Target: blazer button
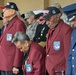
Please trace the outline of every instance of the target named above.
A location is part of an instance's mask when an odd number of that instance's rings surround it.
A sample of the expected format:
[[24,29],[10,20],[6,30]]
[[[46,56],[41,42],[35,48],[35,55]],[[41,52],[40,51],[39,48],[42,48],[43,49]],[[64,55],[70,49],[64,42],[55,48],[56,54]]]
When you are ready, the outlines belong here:
[[71,58],[74,59],[74,57]]
[[73,48],[72,51],[75,51]]
[[49,54],[46,56],[49,57]]
[[74,68],[74,65],[71,66]]

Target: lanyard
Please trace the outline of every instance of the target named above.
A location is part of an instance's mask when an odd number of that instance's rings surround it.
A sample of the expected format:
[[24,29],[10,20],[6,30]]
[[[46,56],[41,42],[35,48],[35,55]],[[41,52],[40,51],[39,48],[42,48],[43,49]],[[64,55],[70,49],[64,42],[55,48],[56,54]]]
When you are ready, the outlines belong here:
[[23,59],[23,63],[24,65],[26,61],[27,61],[30,50],[30,47],[27,53],[26,52]]

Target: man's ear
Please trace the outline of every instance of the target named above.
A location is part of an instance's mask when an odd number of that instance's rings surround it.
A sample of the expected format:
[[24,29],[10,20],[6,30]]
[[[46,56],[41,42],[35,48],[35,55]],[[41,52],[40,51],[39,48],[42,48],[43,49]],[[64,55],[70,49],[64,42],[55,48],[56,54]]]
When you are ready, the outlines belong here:
[[12,9],[11,8],[12,14],[12,15],[15,14],[16,11]]
[[31,42],[29,41],[25,41],[26,46],[29,46]]
[[25,41],[26,46],[30,46],[29,45],[28,41]]
[[59,15],[56,15],[57,20],[61,19],[60,18]]

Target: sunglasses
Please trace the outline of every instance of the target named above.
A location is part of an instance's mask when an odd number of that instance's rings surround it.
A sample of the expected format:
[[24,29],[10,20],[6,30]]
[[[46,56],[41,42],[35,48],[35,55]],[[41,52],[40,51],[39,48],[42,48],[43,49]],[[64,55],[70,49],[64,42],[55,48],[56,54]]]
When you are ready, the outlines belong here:
[[39,21],[43,21],[45,19],[39,19]]

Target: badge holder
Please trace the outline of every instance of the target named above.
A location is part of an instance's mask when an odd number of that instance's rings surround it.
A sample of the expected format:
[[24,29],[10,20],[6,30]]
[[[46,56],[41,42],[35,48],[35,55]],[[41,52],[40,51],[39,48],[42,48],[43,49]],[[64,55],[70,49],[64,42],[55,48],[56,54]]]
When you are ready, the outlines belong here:
[[26,73],[27,72],[29,72],[27,73],[32,72],[32,65],[31,64],[27,64],[27,59],[25,62]]

